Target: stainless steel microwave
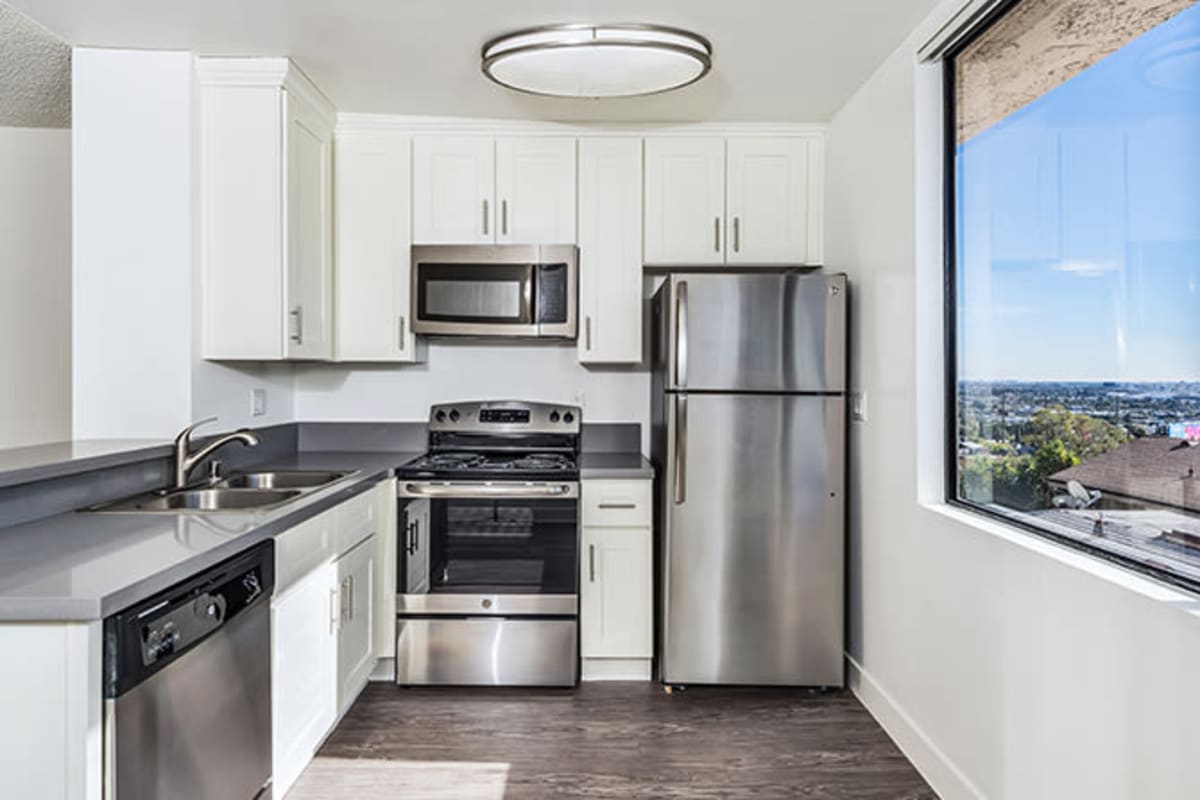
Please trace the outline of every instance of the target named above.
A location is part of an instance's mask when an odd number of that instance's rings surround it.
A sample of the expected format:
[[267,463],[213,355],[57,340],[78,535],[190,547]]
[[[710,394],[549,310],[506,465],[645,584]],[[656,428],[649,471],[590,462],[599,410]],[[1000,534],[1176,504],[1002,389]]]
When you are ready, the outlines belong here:
[[578,252],[576,245],[421,245],[412,247],[412,316],[414,333],[439,336],[576,338],[577,330]]

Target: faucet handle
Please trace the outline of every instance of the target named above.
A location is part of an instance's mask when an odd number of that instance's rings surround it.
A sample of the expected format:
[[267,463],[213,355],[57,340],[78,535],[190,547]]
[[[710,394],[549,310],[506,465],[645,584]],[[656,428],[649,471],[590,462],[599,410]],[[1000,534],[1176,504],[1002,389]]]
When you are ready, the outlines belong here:
[[204,425],[218,421],[220,417],[212,416],[197,421],[186,427],[176,436],[176,443],[184,443],[188,442],[193,431],[197,428]]

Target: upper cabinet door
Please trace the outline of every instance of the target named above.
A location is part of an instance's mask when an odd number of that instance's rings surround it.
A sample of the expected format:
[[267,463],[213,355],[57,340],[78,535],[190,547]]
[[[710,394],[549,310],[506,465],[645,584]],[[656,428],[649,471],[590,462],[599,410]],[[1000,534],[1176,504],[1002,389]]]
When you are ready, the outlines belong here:
[[805,264],[808,259],[809,206],[808,141],[800,137],[781,138],[729,138],[727,145],[727,203],[728,222],[727,264]]
[[574,138],[552,137],[509,137],[496,140],[496,242],[505,243],[540,244],[561,243],[570,244],[576,242],[576,142]]
[[294,93],[284,91],[287,154],[286,207],[287,221],[286,356],[297,359],[330,359],[333,353],[332,338],[332,132],[323,116],[309,103]]
[[419,244],[491,243],[495,240],[494,163],[494,140],[486,137],[418,137],[413,139],[413,241]]
[[581,363],[639,363],[642,359],[642,142],[635,138],[586,138],[579,141],[579,187],[580,307],[579,359]]
[[416,339],[411,332],[410,306],[411,284],[411,178],[409,137],[389,133],[339,136],[335,143],[335,209],[336,359],[343,361],[361,360],[407,362],[418,360]]
[[645,262],[656,265],[700,265],[725,263],[725,140],[721,138],[646,138],[645,145]]

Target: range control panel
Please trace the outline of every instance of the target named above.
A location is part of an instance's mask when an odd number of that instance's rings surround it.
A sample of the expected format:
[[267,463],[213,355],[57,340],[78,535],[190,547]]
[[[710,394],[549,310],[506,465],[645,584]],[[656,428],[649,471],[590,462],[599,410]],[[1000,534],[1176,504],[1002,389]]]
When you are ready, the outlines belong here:
[[581,410],[578,406],[514,401],[465,401],[432,406],[430,414],[429,430],[437,432],[478,433],[535,433],[578,434],[581,429]]

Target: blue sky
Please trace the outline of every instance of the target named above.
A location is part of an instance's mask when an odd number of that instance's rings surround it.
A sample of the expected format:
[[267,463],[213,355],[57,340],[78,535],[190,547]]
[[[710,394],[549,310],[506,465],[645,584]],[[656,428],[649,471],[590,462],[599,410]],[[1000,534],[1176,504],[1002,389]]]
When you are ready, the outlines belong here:
[[1167,381],[1200,379],[1200,5],[1195,5],[962,144],[957,151],[959,375],[963,379]]

